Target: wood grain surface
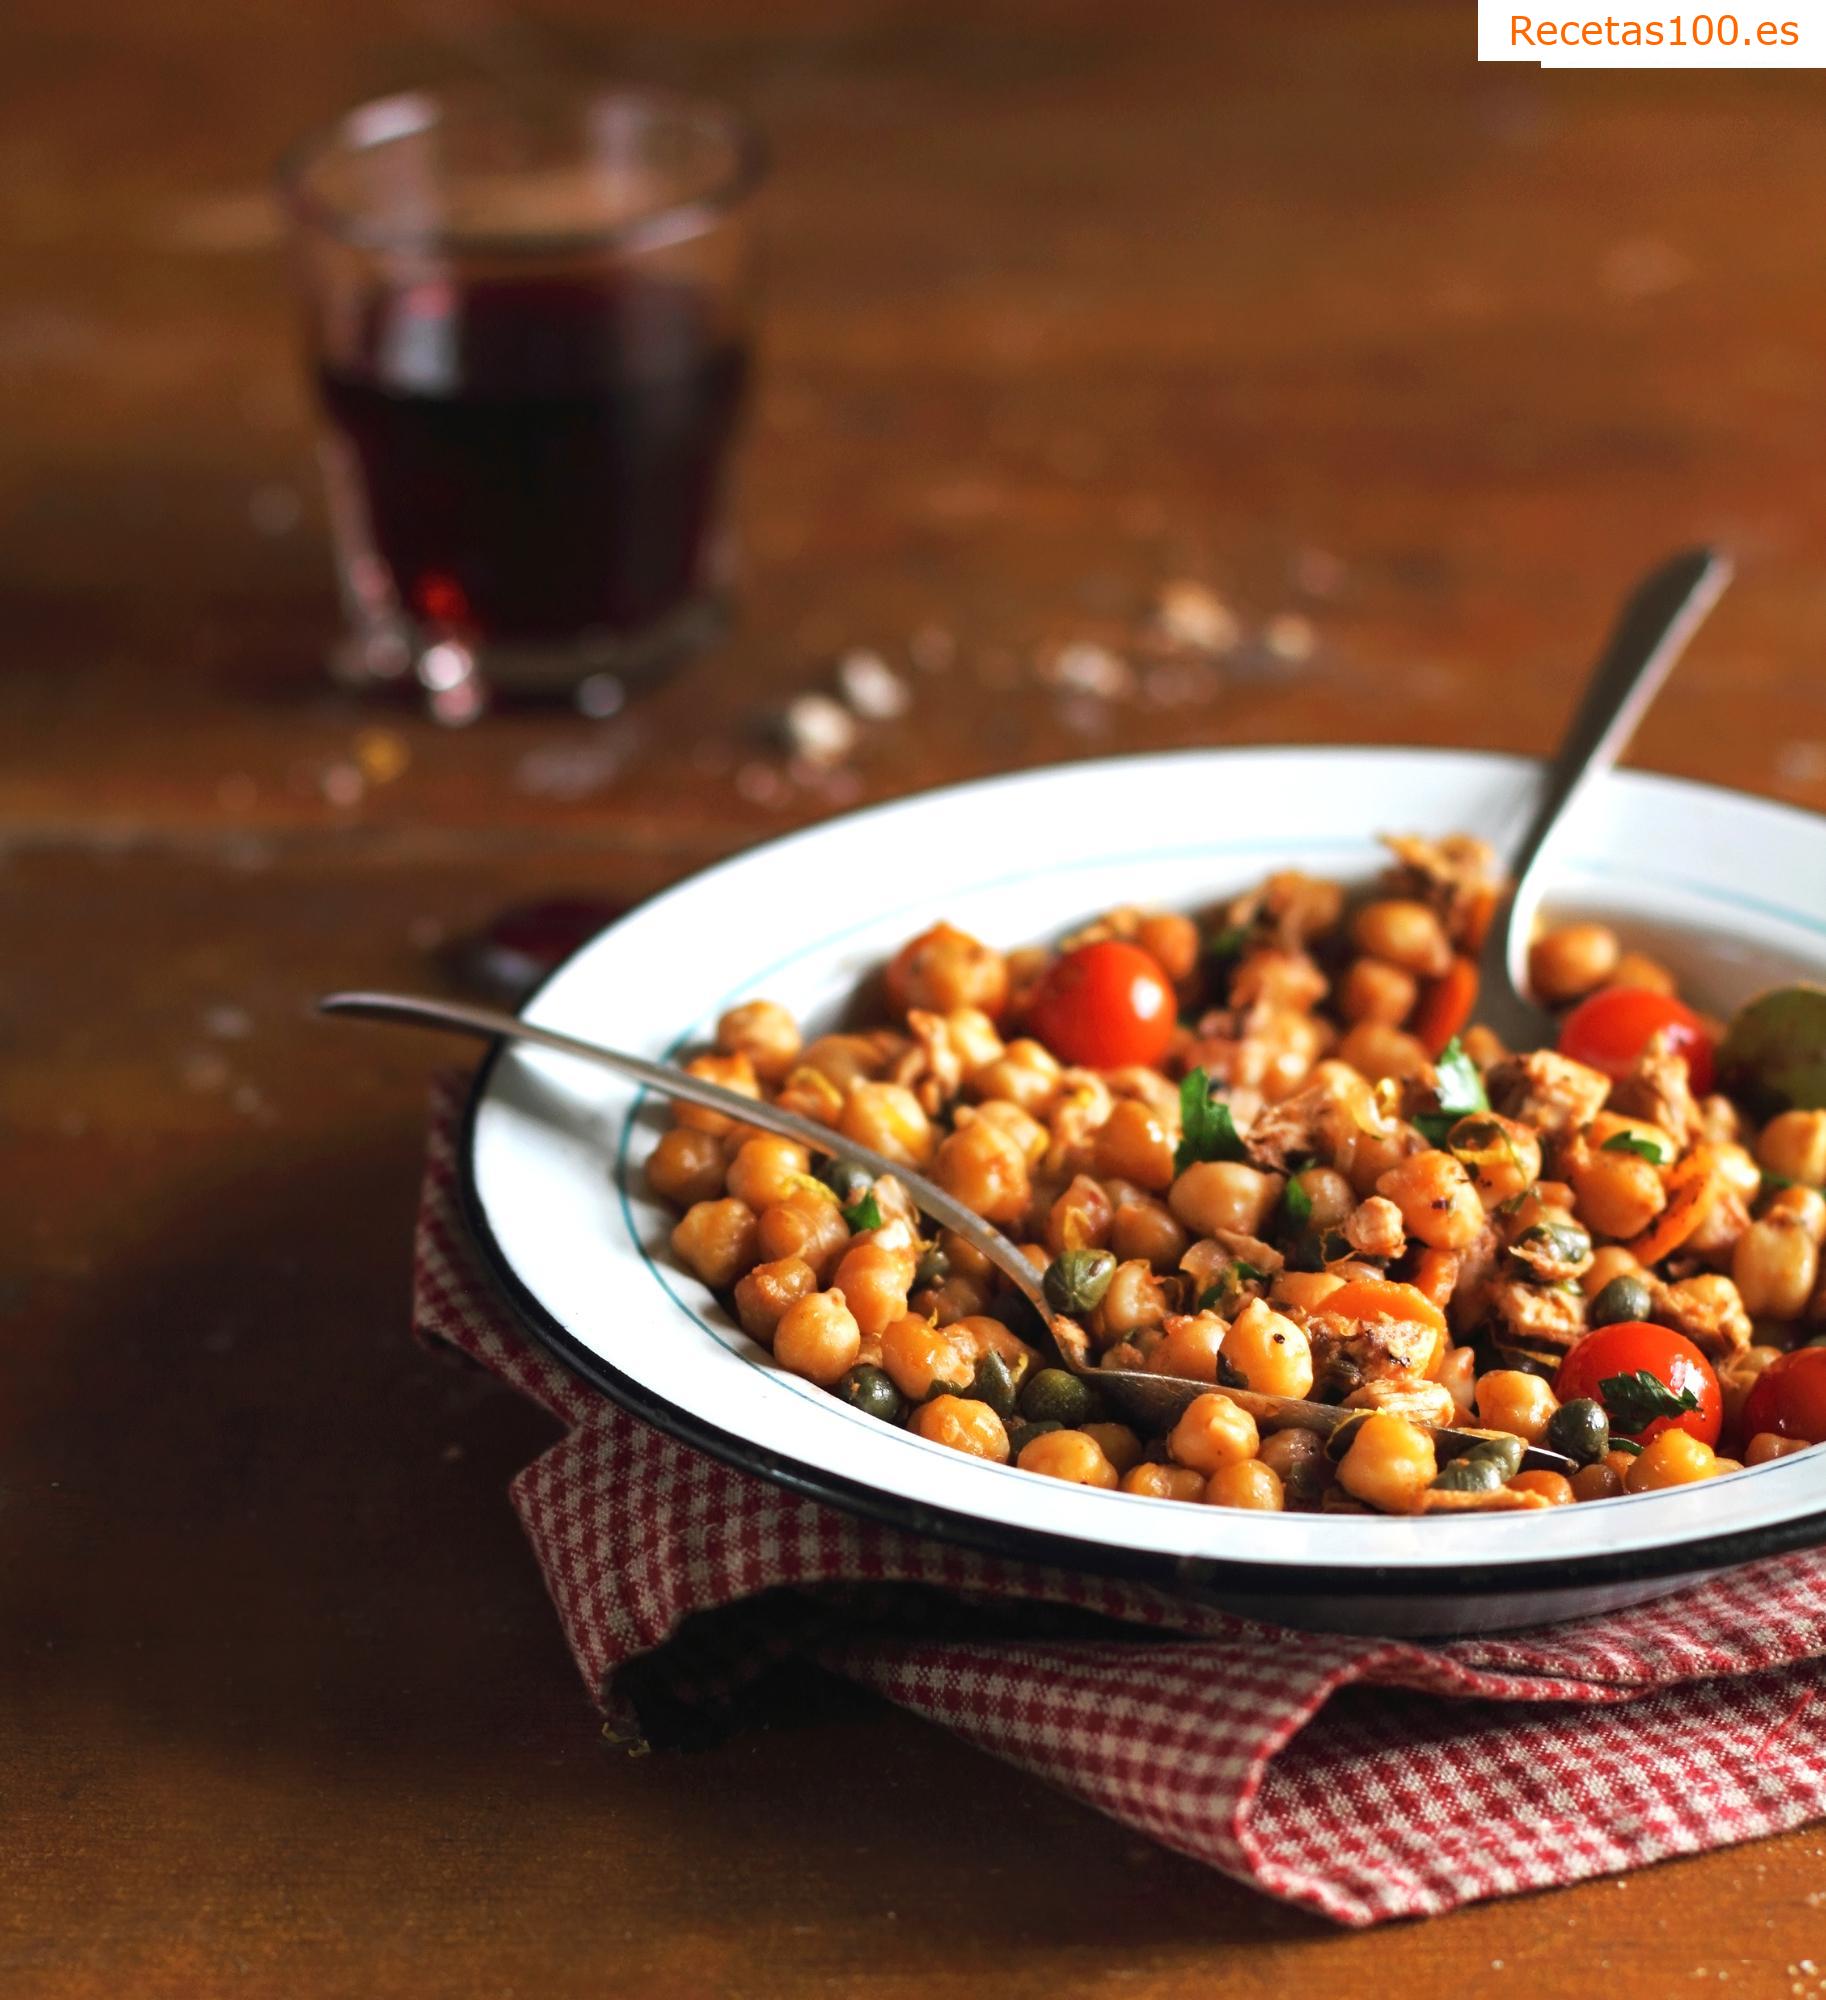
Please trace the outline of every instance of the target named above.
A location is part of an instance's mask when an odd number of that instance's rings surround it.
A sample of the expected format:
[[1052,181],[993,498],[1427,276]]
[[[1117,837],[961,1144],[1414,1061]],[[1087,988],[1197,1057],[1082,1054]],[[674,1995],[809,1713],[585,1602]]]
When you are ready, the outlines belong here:
[[[1822,1994],[1826,1979],[1826,1829],[1367,1937],[1342,1936],[1129,1836],[937,1732],[822,1682],[720,1751],[633,1759],[600,1742],[502,1490],[550,1433],[535,1412],[404,1340],[408,1242],[430,1047],[308,1019],[324,987],[448,979],[451,945],[509,905],[560,892],[631,902],[714,857],[848,803],[1063,756],[1194,742],[1405,741],[1545,748],[1622,583],[1667,547],[1714,536],[1738,552],[1741,578],[1641,736],[1637,761],[1826,808],[1826,373],[1818,223],[1826,150],[1813,75],[1542,74],[1473,64],[1471,0],[1139,2],[456,0],[14,0],[0,33],[0,1538],[0,1983],[7,1996],[1175,1993]],[[522,711],[460,735],[330,689],[320,669],[332,615],[309,429],[264,173],[283,142],[351,99],[409,81],[561,64],[669,79],[746,102],[776,144],[763,385],[745,466],[745,615],[732,642],[608,725]],[[766,737],[768,711],[865,645],[910,674],[915,704],[833,775],[794,771]],[[1248,638],[1221,669],[1162,658],[1149,626],[1162,587],[1191,580],[1222,593]],[[1070,683],[1081,651],[1123,661],[1112,695]]]

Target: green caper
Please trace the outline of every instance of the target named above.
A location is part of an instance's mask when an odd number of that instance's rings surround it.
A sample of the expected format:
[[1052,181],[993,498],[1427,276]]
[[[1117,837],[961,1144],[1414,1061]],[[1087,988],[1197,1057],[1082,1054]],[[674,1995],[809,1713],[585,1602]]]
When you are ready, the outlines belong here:
[[1438,1473],[1432,1482],[1434,1489],[1445,1491],[1477,1492],[1494,1491],[1504,1484],[1501,1468],[1494,1460],[1482,1458],[1474,1452],[1468,1452],[1448,1462]]
[[1044,1275],[1044,1289],[1047,1297],[1057,1311],[1074,1317],[1089,1314],[1101,1303],[1116,1268],[1116,1258],[1108,1251],[1087,1248],[1066,1251],[1052,1261]]
[[1008,1426],[1009,1462],[1015,1463],[1026,1446],[1036,1437],[1065,1428],[1055,1420],[1027,1421],[1018,1421]]
[[1520,1438],[1506,1433],[1481,1438],[1466,1456],[1475,1456],[1498,1467],[1503,1479],[1511,1477],[1520,1470],[1526,1447]]
[[891,1424],[900,1422],[905,1412],[905,1400],[887,1374],[879,1368],[861,1363],[847,1372],[838,1385],[840,1394],[850,1405],[866,1414]]
[[1625,1272],[1603,1285],[1592,1300],[1587,1313],[1588,1325],[1594,1329],[1608,1325],[1648,1320],[1653,1306],[1653,1298],[1649,1285],[1643,1277]]
[[1018,1377],[1014,1366],[1001,1354],[992,1351],[982,1355],[977,1362],[974,1377],[968,1389],[963,1392],[966,1396],[986,1403],[1005,1421],[1015,1416],[1017,1405]]
[[1021,1388],[1018,1403],[1022,1416],[1033,1422],[1051,1421],[1069,1428],[1092,1420],[1098,1404],[1093,1390],[1076,1375],[1060,1368],[1044,1368],[1035,1372]]
[[921,1290],[941,1285],[950,1275],[950,1258],[938,1244],[928,1245],[921,1253],[915,1267],[913,1290]]
[[1594,1398],[1575,1398],[1560,1406],[1548,1423],[1544,1437],[1546,1445],[1582,1465],[1592,1464],[1603,1458],[1610,1446],[1609,1418],[1603,1404]]
[[817,1175],[837,1196],[839,1201],[847,1205],[859,1200],[873,1185],[873,1177],[856,1162],[839,1155],[832,1155],[817,1168]]

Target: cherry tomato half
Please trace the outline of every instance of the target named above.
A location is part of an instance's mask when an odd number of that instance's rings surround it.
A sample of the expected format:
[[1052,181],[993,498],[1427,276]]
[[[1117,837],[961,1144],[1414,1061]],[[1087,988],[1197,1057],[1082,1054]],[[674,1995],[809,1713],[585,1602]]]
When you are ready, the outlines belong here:
[[1696,1014],[1677,999],[1645,989],[1612,986],[1596,992],[1573,1008],[1561,1024],[1558,1052],[1617,1079],[1629,1075],[1652,1036],[1666,1029],[1674,1052],[1686,1059],[1692,1088],[1697,1096],[1710,1090],[1713,1080],[1713,1045]]
[[1157,1064],[1167,1052],[1176,1026],[1177,1002],[1173,987],[1153,957],[1137,946],[1114,939],[1077,947],[1060,958],[1044,973],[1031,1005],[1031,1029],[1064,1063],[1099,1069]]
[[1804,1348],[1787,1353],[1771,1363],[1756,1380],[1744,1405],[1742,1429],[1746,1441],[1761,1432],[1818,1443],[1826,1442],[1826,1348]]
[[1587,1396],[1602,1401],[1601,1384],[1608,1378],[1645,1371],[1676,1393],[1691,1389],[1698,1406],[1676,1418],[1659,1417],[1637,1431],[1625,1431],[1613,1423],[1614,1434],[1644,1443],[1676,1425],[1709,1446],[1717,1443],[1722,1423],[1722,1397],[1717,1377],[1703,1353],[1681,1333],[1646,1322],[1632,1321],[1608,1325],[1585,1336],[1569,1352],[1558,1373],[1554,1391],[1562,1403]]

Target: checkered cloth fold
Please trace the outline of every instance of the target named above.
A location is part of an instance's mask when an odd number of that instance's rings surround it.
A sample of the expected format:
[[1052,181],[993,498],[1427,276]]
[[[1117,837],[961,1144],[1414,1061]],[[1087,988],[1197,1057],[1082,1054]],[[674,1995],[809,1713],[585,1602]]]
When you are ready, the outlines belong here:
[[785,1657],[810,1658],[945,1726],[1141,1832],[1263,1890],[1350,1926],[1425,1914],[1728,1844],[1826,1816],[1826,1553],[1791,1556],[1728,1573],[1675,1597],[1573,1625],[1437,1645],[1284,1632],[1133,1583],[978,1555],[853,1518],[726,1467],[648,1428],[569,1374],[518,1327],[466,1235],[455,1190],[459,1084],[449,1083],[436,1103],[416,1247],[415,1326],[425,1340],[459,1350],[550,1411],[566,1434],[509,1487],[582,1675],[610,1718],[665,1743],[732,1720],[744,1690]]

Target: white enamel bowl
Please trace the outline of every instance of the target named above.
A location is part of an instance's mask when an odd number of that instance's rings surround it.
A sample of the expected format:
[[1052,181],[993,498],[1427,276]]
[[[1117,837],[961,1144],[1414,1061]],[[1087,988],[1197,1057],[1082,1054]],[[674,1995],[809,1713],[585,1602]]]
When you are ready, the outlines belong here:
[[[778,1369],[666,1250],[671,1217],[644,1193],[640,1164],[661,1126],[652,1105],[606,1073],[518,1047],[491,1060],[477,1085],[465,1150],[471,1216],[483,1245],[532,1330],[578,1372],[644,1418],[731,1463],[852,1510],[955,1541],[1166,1580],[1262,1615],[1308,1626],[1412,1632],[1475,1630],[1571,1616],[1667,1591],[1701,1572],[1826,1539],[1826,1450],[1669,1492],[1520,1515],[1411,1519],[1235,1511],[1076,1488],[963,1456],[881,1424]],[[778,998],[811,1025],[832,1024],[866,975],[908,936],[942,916],[998,944],[1032,940],[1120,902],[1203,906],[1283,865],[1362,881],[1380,865],[1377,831],[1476,831],[1501,841],[1519,827],[1536,769],[1498,756],[1409,751],[1288,749],[1196,752],[1055,768],[914,797],[771,843],[685,882],[602,933],[558,970],[525,1009],[530,1020],[658,1057],[705,1037],[722,1009],[747,996]],[[1631,772],[1608,780],[1567,833],[1554,908],[1601,915],[1678,969],[1688,996],[1717,1012],[1792,976],[1826,978],[1826,821],[1723,791]]]

